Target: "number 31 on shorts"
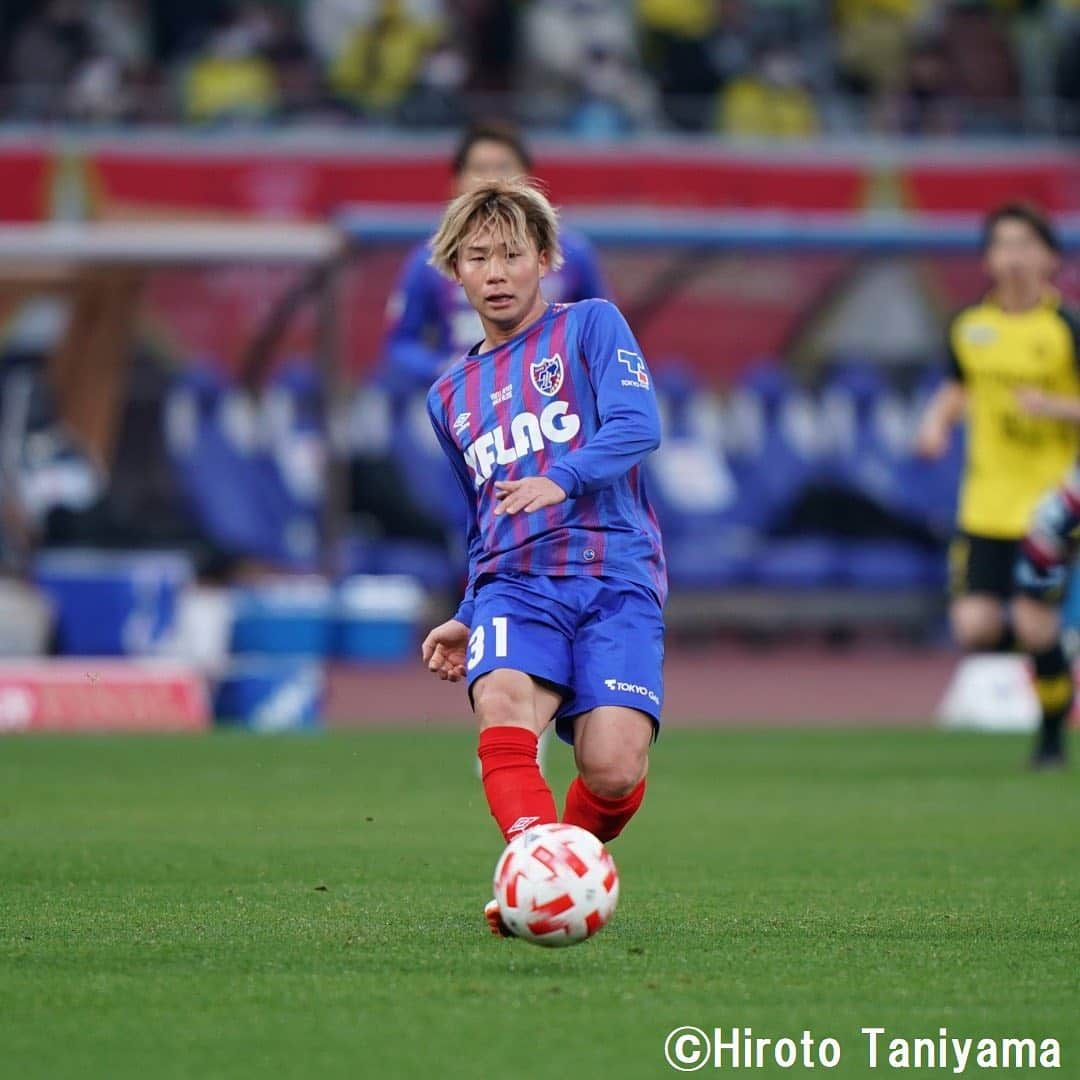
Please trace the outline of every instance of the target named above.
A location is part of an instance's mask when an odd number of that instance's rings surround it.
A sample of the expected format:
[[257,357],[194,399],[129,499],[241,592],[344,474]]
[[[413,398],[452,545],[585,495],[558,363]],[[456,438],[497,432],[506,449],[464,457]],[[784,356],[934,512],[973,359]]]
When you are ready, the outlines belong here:
[[[483,659],[485,652],[485,643],[486,639],[485,624],[480,624],[473,630],[469,640],[469,653],[467,661],[467,670],[472,671]],[[508,654],[508,644],[507,617],[498,616],[491,618],[490,623],[494,633],[494,658],[505,658]]]

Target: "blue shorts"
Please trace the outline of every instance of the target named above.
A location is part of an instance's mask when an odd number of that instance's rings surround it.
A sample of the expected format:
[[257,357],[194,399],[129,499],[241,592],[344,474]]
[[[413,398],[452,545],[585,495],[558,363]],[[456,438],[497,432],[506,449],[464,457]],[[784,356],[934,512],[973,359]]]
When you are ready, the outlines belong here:
[[632,707],[650,716],[659,731],[663,698],[663,623],[661,606],[649,588],[622,579],[585,576],[553,577],[516,573],[483,576],[478,583],[467,660],[469,690],[478,678],[499,667],[517,670],[553,685],[564,697],[556,716],[556,732],[564,741],[573,743],[573,718],[598,706]]

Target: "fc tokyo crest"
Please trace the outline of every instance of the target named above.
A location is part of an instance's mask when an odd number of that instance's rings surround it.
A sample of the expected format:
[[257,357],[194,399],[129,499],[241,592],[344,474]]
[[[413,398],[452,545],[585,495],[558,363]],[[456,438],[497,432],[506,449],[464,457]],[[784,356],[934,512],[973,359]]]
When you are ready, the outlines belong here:
[[530,365],[530,374],[532,382],[537,391],[543,395],[549,397],[555,396],[563,385],[564,375],[563,362],[560,353],[553,356],[544,358],[539,361]]

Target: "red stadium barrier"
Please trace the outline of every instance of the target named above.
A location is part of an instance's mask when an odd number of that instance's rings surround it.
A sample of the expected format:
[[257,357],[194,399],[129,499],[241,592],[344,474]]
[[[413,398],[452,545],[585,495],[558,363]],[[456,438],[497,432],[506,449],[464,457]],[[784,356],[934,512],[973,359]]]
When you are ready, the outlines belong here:
[[0,192],[4,193],[0,201],[0,220],[15,222],[31,222],[44,220],[50,216],[49,186],[54,163],[52,151],[44,147],[0,149]]
[[[954,144],[945,149],[903,144],[810,143],[783,149],[737,149],[715,142],[652,141],[599,148],[537,139],[535,172],[546,180],[556,201],[567,206],[597,206],[810,211],[857,211],[872,205],[927,211],[982,212],[1003,198],[1020,195],[1036,200],[1051,212],[1080,211],[1080,159],[1048,146]],[[250,215],[271,219],[321,219],[353,201],[391,201],[402,206],[440,202],[449,193],[451,140],[382,139],[365,136],[304,139],[248,136],[223,142],[220,137],[88,138],[63,143],[45,135],[0,139],[0,220],[46,219],[83,184],[81,195],[96,215]]]
[[172,663],[146,663],[88,658],[33,661],[11,661],[0,663],[0,733],[53,732],[182,732],[206,730],[211,725],[211,713],[205,680],[190,667]]
[[[945,147],[886,142],[867,147],[826,142],[781,149],[737,149],[714,142],[657,141],[595,148],[538,139],[536,168],[571,221],[600,207],[662,220],[644,209],[726,212],[743,221],[768,208],[787,216],[798,231],[812,213],[832,213],[865,223],[867,207],[976,214],[1007,197],[1029,197],[1055,213],[1080,211],[1080,158],[1048,146],[951,144]],[[0,139],[0,218],[77,213],[80,206],[95,217],[142,220],[196,218],[339,219],[340,208],[357,203],[435,217],[449,191],[450,140],[334,136],[329,138],[157,136],[88,138],[59,144],[45,136]],[[643,345],[653,358],[681,357],[709,381],[727,384],[758,357],[796,352],[814,317],[862,271],[857,255],[843,246],[809,250],[752,251],[735,243],[716,245],[703,255],[694,239],[663,245],[602,247],[604,267],[617,300],[632,313]],[[298,279],[294,269],[238,264],[211,268],[164,268],[150,276],[144,294],[144,326],[183,357],[201,356],[235,369],[260,327]],[[370,370],[381,350],[386,304],[409,245],[364,244],[361,230],[361,258],[342,276],[340,343],[345,363],[354,374]],[[984,287],[977,256],[972,253],[911,255],[930,305],[942,312],[970,300]],[[307,304],[288,322],[278,355],[310,355],[317,336],[315,310]],[[1077,296],[1078,268],[1074,255],[1062,273],[1064,295]]]
[[[787,157],[770,154],[749,155],[705,149],[677,154],[655,149],[539,153],[535,169],[562,205],[808,211],[856,211],[881,199],[884,188],[893,188],[902,209],[982,212],[1009,196],[1031,198],[1053,212],[1080,209],[1080,164],[1062,154],[1017,158],[1014,154],[972,159],[960,152],[954,159],[928,164],[902,159],[885,167],[865,156],[823,154]],[[195,213],[242,213],[274,218],[323,218],[350,201],[385,201],[403,205],[422,205],[440,201],[449,194],[450,178],[445,155],[392,152],[330,156],[272,150],[256,154],[147,153],[134,149],[91,153],[87,160],[100,214],[156,208]]]

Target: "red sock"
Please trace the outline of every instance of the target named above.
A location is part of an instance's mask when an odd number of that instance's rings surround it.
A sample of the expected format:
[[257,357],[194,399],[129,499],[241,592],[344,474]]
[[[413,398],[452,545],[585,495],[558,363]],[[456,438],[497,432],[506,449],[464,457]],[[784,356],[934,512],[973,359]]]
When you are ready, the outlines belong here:
[[615,799],[603,798],[590,791],[578,775],[568,789],[562,822],[583,828],[592,833],[605,843],[618,836],[640,806],[645,793],[646,783],[645,777],[625,796]]
[[558,822],[558,816],[553,796],[540,771],[537,761],[537,735],[524,728],[502,725],[484,729],[479,736],[479,753],[484,790],[492,814],[507,841],[531,825]]

